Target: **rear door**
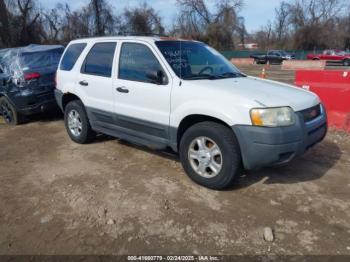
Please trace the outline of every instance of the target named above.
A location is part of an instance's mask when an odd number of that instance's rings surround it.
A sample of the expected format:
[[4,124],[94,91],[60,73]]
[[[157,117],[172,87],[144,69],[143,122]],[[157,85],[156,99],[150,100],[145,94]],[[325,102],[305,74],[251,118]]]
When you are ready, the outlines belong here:
[[78,96],[82,98],[90,120],[98,124],[107,123],[114,124],[114,113],[113,115],[114,108],[112,86],[113,68],[115,52],[117,44],[115,41],[108,41],[106,42],[99,42],[92,44],[82,64],[76,83],[76,88]]
[[[143,138],[147,137],[148,139],[163,142],[168,139],[168,129],[170,113],[170,101],[172,84],[172,80],[163,63],[160,56],[154,47],[145,42],[132,42],[124,41],[121,45],[119,50],[119,61],[117,69],[117,76],[113,82],[114,109],[117,116],[118,126],[122,127],[124,131]],[[160,72],[163,76],[163,84],[157,84],[146,75],[149,70]]]

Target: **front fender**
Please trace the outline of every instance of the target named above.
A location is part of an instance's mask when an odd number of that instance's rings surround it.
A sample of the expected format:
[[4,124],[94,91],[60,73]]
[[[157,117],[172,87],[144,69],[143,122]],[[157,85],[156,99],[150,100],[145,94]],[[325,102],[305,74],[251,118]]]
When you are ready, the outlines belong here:
[[216,118],[224,122],[229,126],[232,126],[236,124],[251,124],[249,114],[246,110],[242,109],[241,110],[232,105],[224,106],[222,105],[218,106],[214,104],[210,101],[204,101],[190,101],[183,104],[172,110],[170,121],[170,126],[177,128],[180,124],[182,120],[188,116],[193,115],[202,115],[211,117]]

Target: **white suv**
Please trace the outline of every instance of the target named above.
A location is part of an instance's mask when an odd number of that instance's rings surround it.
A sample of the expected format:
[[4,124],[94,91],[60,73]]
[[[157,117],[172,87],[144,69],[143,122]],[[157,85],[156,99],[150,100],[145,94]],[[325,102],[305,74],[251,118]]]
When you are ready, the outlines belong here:
[[88,143],[94,138],[96,133],[103,133],[159,150],[170,148],[179,153],[185,172],[197,183],[213,189],[222,189],[230,186],[239,175],[242,169],[255,169],[266,166],[283,164],[288,162],[322,140],[327,132],[327,120],[324,108],[315,94],[289,85],[247,76],[243,74],[215,50],[201,42],[157,37],[107,37],[75,40],[71,42],[66,49],[57,72],[57,82],[56,99],[65,116],[65,125],[71,139],[78,143]]

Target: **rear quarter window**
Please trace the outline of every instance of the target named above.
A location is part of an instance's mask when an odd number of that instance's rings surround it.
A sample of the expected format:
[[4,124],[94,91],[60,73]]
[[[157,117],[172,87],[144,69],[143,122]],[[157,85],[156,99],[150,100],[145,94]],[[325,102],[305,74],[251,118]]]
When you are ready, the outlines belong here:
[[63,57],[60,66],[60,70],[67,71],[71,71],[74,66],[76,62],[87,45],[86,43],[79,43],[75,44],[71,44],[68,48]]

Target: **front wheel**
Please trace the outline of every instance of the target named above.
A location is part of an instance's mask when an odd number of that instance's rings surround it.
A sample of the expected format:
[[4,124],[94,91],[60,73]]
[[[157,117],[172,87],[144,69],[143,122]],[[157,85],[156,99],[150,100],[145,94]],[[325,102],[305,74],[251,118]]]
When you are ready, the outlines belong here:
[[239,146],[232,130],[226,126],[213,122],[202,122],[191,127],[186,131],[181,140],[180,145],[180,158],[185,171],[192,180],[199,184],[212,189],[221,190],[230,187],[238,177],[241,171],[241,155]]
[[73,100],[75,101],[69,102],[65,109],[64,118],[66,129],[71,139],[75,142],[81,144],[85,144],[90,142],[94,139],[96,135],[94,131],[92,130],[86,113],[85,108],[82,102],[78,100]]

